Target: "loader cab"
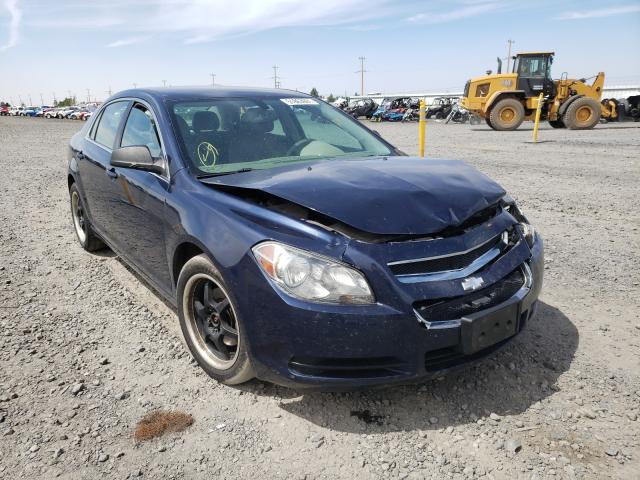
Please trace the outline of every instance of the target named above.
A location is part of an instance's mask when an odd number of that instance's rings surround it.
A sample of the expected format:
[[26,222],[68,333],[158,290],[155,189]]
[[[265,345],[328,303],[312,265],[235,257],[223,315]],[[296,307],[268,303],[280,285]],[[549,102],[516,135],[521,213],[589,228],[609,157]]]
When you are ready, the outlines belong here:
[[553,80],[551,76],[551,67],[553,60],[554,52],[539,52],[535,53],[523,53],[517,54],[514,58],[513,73],[518,74],[517,89],[525,92],[526,97],[536,97],[542,92],[546,96],[555,96],[555,89]]

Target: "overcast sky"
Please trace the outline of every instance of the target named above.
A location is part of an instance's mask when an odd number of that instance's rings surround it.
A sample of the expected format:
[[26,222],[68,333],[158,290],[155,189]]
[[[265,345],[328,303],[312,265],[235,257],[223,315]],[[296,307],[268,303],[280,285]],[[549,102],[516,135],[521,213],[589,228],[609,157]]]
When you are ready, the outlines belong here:
[[366,57],[365,92],[453,91],[462,89],[467,78],[495,68],[497,56],[506,57],[508,39],[515,40],[514,51],[554,50],[556,55],[553,72],[556,78],[565,70],[573,77],[587,77],[605,70],[608,84],[640,84],[640,0],[599,1],[589,0],[539,0],[532,2],[509,0],[441,0],[425,1],[351,0],[0,0],[0,99],[39,103],[41,93],[49,104],[55,91],[58,100],[72,93],[85,100],[89,88],[91,98],[105,99],[110,88],[113,92],[134,86],[189,85],[210,85],[212,72],[218,85],[273,86],[273,65],[278,65],[282,87],[307,91],[315,87],[323,94],[352,94],[360,89],[359,56]]

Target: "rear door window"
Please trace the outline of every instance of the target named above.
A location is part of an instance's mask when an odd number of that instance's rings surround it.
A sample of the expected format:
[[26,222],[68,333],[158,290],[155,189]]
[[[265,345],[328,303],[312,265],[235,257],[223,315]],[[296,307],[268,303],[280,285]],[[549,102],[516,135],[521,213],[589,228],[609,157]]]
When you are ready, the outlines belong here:
[[104,109],[95,132],[94,140],[98,143],[110,149],[113,149],[119,125],[126,110],[129,104],[129,101],[119,101],[109,105]]

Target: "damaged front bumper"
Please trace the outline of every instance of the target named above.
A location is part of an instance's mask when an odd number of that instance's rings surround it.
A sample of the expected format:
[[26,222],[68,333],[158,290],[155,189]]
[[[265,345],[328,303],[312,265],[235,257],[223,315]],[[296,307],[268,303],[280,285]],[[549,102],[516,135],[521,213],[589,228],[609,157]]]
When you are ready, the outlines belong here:
[[[281,295],[267,284],[251,286],[251,301],[241,306],[247,327],[248,343],[257,377],[284,386],[334,390],[418,382],[441,374],[445,371],[489,354],[516,336],[535,315],[543,277],[543,243],[539,235],[531,248],[521,236],[498,258],[493,258],[485,267],[462,279],[436,279],[432,281],[404,281],[380,264],[380,255],[407,255],[407,250],[415,250],[420,242],[412,242],[399,246],[360,244],[345,251],[345,259],[355,265],[369,265],[365,272],[377,295],[378,303],[373,305],[351,306],[312,304]],[[486,236],[499,233],[505,226],[497,217],[481,233]],[[461,284],[469,278],[482,278],[482,286],[468,293]]]

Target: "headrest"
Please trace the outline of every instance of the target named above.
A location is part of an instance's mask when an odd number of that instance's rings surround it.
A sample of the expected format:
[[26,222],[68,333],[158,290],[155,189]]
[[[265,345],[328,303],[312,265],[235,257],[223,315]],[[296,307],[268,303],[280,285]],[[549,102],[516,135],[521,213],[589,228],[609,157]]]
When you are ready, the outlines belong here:
[[185,137],[189,136],[190,132],[189,126],[188,125],[184,118],[178,115],[176,115],[176,119],[178,128],[182,136]]
[[206,131],[216,131],[219,129],[220,123],[218,115],[214,112],[210,111],[197,111],[194,115],[192,121],[192,125],[193,129],[196,133]]
[[275,114],[272,111],[261,108],[251,108],[244,113],[240,120],[240,124],[242,128],[251,130],[256,132],[265,133],[272,131],[274,127]]

